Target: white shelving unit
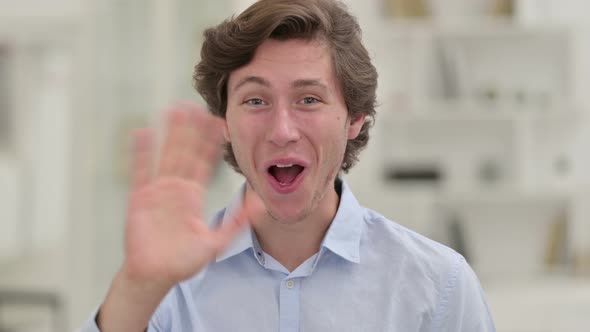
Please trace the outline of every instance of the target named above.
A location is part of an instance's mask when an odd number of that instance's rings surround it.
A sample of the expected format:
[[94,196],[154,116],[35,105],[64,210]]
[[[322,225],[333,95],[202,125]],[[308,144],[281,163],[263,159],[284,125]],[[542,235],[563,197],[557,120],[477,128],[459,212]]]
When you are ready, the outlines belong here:
[[[391,181],[384,185],[378,185],[390,199],[412,200],[412,204],[393,204],[382,199],[374,200],[375,207],[393,216],[397,215],[424,218],[401,221],[439,240],[451,244],[442,227],[434,225],[450,215],[461,220],[472,252],[472,264],[486,277],[509,271],[513,273],[536,273],[545,269],[543,261],[552,225],[565,213],[568,219],[569,236],[574,236],[578,225],[585,224],[588,217],[571,212],[572,203],[590,180],[586,167],[588,163],[582,142],[590,130],[588,109],[573,96],[575,80],[572,32],[565,27],[554,25],[544,26],[524,25],[501,19],[482,19],[481,21],[439,22],[409,20],[394,22],[373,23],[366,36],[380,74],[380,106],[375,134],[379,143],[377,163],[382,168],[378,174],[393,173],[400,168],[407,171],[417,164],[439,174],[439,181],[430,185],[420,181]],[[510,266],[499,264],[489,243],[481,240],[487,238],[498,244],[509,239],[510,226],[532,234],[527,245],[517,237],[504,247],[537,249]],[[565,251],[572,255],[582,250],[583,241],[571,241]],[[499,223],[511,221],[495,232],[484,223]],[[405,211],[411,206],[429,213],[416,213]]]
[[[352,170],[351,181],[355,185],[370,183],[370,188],[360,195],[361,201],[396,221],[464,252],[483,283],[499,331],[558,331],[578,332],[586,330],[588,300],[563,294],[588,293],[587,274],[590,263],[590,159],[587,152],[590,141],[590,102],[585,92],[590,80],[590,39],[587,31],[559,16],[587,4],[573,1],[542,1],[514,0],[517,11],[513,20],[468,17],[464,20],[428,20],[372,18],[365,28],[365,41],[373,56],[380,76],[379,98],[381,102],[371,144],[361,158],[360,170]],[[413,169],[431,176],[438,171],[438,181],[391,180],[397,172]],[[543,318],[538,318],[539,309],[522,310],[537,302],[545,303]],[[550,14],[549,8],[565,7],[546,19],[536,14]],[[366,174],[376,174],[369,181]]]

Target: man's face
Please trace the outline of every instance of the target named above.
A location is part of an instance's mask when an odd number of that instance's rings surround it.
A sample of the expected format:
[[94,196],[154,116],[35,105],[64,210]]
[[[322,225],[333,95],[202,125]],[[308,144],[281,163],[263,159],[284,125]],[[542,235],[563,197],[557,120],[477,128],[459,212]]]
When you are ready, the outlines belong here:
[[344,100],[334,72],[330,52],[325,43],[295,39],[281,41],[269,39],[259,46],[252,61],[231,73],[228,83],[228,105],[226,115],[225,137],[232,145],[237,162],[249,185],[249,190],[254,190],[263,201],[269,214],[276,220],[283,222],[296,222],[309,217],[325,215],[335,211],[337,199],[333,184],[342,162],[347,141],[357,136],[364,121],[364,116],[354,120],[349,118]]

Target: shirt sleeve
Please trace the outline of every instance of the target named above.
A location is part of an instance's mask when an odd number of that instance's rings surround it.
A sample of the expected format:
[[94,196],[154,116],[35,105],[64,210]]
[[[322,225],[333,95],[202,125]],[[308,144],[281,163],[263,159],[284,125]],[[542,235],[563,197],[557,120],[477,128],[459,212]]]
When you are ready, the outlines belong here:
[[[82,326],[77,332],[101,332],[97,325],[96,320],[99,308],[98,308],[93,311],[91,316],[86,320]],[[148,332],[160,332],[164,330],[158,325],[159,323],[157,318],[157,311],[150,321],[148,328],[145,330]]]
[[462,256],[458,255],[458,259],[452,271],[446,286],[443,290],[442,295],[435,318],[432,332],[494,332],[496,331],[490,311],[483,290],[477,277],[472,269]]

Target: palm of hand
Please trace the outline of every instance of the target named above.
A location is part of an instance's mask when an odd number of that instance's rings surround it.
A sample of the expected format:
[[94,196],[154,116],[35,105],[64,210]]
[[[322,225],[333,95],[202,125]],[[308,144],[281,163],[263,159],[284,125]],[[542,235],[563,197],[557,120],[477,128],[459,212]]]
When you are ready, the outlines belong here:
[[218,228],[212,229],[204,222],[202,209],[207,184],[221,151],[222,129],[222,121],[193,106],[185,106],[169,113],[166,137],[161,150],[161,156],[155,168],[154,155],[153,132],[149,129],[143,129],[135,135],[132,166],[133,184],[130,191],[125,240],[125,265],[131,277],[138,280],[169,284],[173,284],[188,278],[199,271],[227,246],[247,220],[248,204],[244,204],[242,209],[236,214],[231,222],[225,223]]

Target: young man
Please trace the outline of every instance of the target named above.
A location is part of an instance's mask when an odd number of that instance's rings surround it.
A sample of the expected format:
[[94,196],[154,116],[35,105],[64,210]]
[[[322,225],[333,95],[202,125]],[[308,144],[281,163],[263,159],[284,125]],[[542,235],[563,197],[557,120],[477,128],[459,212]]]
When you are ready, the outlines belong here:
[[[215,117],[192,105],[181,105],[170,112],[167,133],[157,165],[151,165],[154,153],[153,134],[148,128],[137,133],[134,154],[134,183],[130,194],[126,235],[125,260],[96,316],[89,321],[83,331],[255,331],[495,331],[480,284],[463,258],[452,250],[416,234],[359,205],[349,188],[337,175],[353,166],[359,152],[366,144],[374,113],[377,74],[361,41],[359,25],[341,4],[330,0],[260,0],[240,15],[206,31],[201,61],[195,68],[195,84]],[[202,221],[203,197],[222,139],[226,142],[225,159],[247,180],[230,205],[215,216],[212,230]]]

